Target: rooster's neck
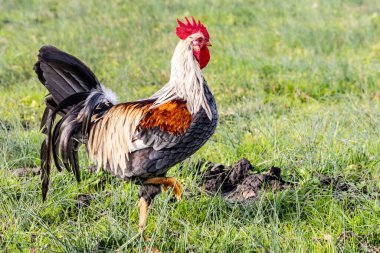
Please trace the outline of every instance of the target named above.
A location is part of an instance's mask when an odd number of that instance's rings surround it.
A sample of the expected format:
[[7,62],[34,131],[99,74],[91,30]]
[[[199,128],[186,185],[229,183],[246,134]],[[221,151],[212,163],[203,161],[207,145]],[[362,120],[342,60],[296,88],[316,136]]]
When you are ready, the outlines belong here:
[[187,101],[187,107],[190,113],[194,116],[203,107],[211,121],[212,118],[211,111],[204,92],[204,80],[202,72],[198,63],[194,56],[190,45],[191,41],[184,40],[179,42],[176,48],[171,61],[171,73],[169,82],[151,97],[157,99],[155,103],[156,106],[160,105],[177,98],[183,99]]

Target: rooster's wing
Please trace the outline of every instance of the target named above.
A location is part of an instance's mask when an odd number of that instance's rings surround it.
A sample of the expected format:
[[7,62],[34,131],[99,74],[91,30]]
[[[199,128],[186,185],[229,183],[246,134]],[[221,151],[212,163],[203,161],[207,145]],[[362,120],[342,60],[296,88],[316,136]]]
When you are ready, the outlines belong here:
[[[88,148],[90,156],[100,166],[121,178],[130,177],[141,175],[144,171],[139,170],[135,167],[144,167],[142,164],[149,162],[151,168],[153,162],[159,158],[156,151],[166,150],[174,147],[179,144],[186,134],[192,122],[192,117],[186,106],[186,101],[179,99],[173,100],[159,106],[154,106],[154,99],[149,99],[138,101],[119,104],[111,108],[101,117],[94,116],[94,123],[89,134]],[[158,161],[155,165],[156,169],[160,170],[164,165]],[[149,173],[154,172],[150,168]],[[138,166],[134,164],[138,161]]]

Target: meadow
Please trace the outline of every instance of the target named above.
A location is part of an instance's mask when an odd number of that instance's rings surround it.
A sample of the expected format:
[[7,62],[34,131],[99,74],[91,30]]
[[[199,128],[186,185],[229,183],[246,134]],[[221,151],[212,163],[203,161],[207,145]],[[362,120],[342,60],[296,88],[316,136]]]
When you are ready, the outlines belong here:
[[[143,252],[155,249],[165,252],[374,252],[380,245],[380,0],[330,0],[270,1],[256,0],[121,1],[0,0],[0,252]],[[203,148],[180,166],[170,169],[169,174],[178,178],[185,187],[184,199],[177,203],[171,201],[171,193],[162,193],[154,202],[146,230],[151,240],[147,241],[138,236],[138,187],[102,173],[91,173],[84,151],[81,155],[82,182],[77,184],[72,174],[53,171],[51,186],[47,201],[42,203],[39,175],[31,173],[21,177],[15,171],[39,166],[39,147],[44,137],[38,129],[46,90],[39,82],[32,68],[41,45],[51,44],[80,58],[92,69],[102,83],[116,92],[121,102],[149,96],[169,80],[171,55],[178,40],[175,34],[176,18],[193,15],[205,24],[211,36],[211,60],[204,73],[217,102],[220,115],[217,132]],[[256,200],[246,204],[230,204],[218,194],[209,196],[198,183],[203,174],[194,174],[194,164],[201,160],[232,165],[242,157],[249,159],[258,173],[266,171],[272,166],[280,167],[285,180],[294,183],[294,187],[281,191],[262,191]],[[321,184],[321,178],[327,177],[344,184],[344,189],[333,184]]]

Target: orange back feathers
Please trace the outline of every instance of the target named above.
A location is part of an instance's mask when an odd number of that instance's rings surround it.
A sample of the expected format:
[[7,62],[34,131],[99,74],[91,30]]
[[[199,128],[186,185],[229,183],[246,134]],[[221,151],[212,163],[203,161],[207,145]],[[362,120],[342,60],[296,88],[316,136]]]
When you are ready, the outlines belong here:
[[173,100],[154,108],[150,109],[145,116],[140,122],[140,127],[151,129],[152,128],[159,127],[161,131],[164,131],[173,134],[177,135],[185,133],[189,127],[192,119],[192,117],[186,106],[186,101],[182,100]]

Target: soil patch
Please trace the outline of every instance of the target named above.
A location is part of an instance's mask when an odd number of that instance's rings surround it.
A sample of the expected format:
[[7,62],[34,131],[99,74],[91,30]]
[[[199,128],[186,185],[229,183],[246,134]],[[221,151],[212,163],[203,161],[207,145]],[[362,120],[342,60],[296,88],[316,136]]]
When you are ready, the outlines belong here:
[[226,166],[222,164],[217,164],[207,163],[201,184],[207,192],[212,193],[220,192],[225,199],[231,202],[237,202],[244,203],[259,197],[259,191],[262,189],[283,190],[292,186],[292,184],[285,182],[281,177],[281,169],[277,167],[271,167],[269,172],[257,174],[250,174],[255,170],[249,160],[243,158],[234,165],[232,166]]
[[24,168],[20,168],[16,169],[11,173],[21,178],[22,177],[24,177],[32,175],[32,176],[40,174],[40,168],[38,167],[32,167],[34,168],[26,167],[22,167]]

